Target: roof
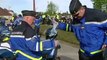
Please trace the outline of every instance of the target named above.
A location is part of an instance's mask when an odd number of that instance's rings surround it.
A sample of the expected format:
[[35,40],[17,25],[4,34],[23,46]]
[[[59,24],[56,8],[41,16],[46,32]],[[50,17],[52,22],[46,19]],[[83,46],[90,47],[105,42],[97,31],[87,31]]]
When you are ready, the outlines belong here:
[[8,12],[10,11],[6,9],[4,9],[0,7],[0,16],[12,16],[12,14]]

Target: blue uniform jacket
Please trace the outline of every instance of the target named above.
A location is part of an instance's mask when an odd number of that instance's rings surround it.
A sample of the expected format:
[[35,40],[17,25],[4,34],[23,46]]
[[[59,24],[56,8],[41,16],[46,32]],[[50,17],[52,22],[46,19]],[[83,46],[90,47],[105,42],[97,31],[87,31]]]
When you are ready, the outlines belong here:
[[101,50],[103,44],[107,44],[107,40],[106,42],[107,39],[105,39],[106,35],[105,37],[105,30],[107,30],[107,14],[105,14],[105,13],[98,10],[93,9],[85,8],[86,9],[84,17],[80,19],[76,19],[74,18],[72,23],[72,27],[73,31],[77,38],[80,43],[80,48],[86,52],[84,53],[90,56],[91,54],[89,53],[99,50]]
[[67,27],[66,23],[60,22],[59,21],[58,28],[58,29],[65,30],[66,30],[66,25]]
[[[85,7],[86,11],[85,9],[85,14],[84,15],[81,19],[73,18],[73,20],[71,26],[72,31],[73,31],[77,38],[80,43],[80,49],[82,49],[85,53],[86,55],[91,56],[92,56],[91,52],[95,52],[99,50],[101,50],[103,44],[107,44],[107,35],[104,33],[107,32],[107,14],[106,13],[99,10],[92,9],[88,8]],[[63,27],[58,29],[63,29],[67,26],[64,27],[63,25],[64,24],[58,23],[61,24],[61,25],[58,26],[63,26]]]
[[40,17],[39,19],[35,19],[35,24],[36,28],[40,28],[40,24],[41,24],[43,19]]
[[[25,22],[23,21],[22,20],[21,24],[14,28],[14,30],[12,32],[10,38],[12,39],[9,40],[11,47],[12,50],[15,51],[19,50],[26,54],[31,56],[35,58],[40,58],[42,55],[43,50],[46,49],[53,49],[54,47],[54,41],[52,40],[44,42],[41,42],[39,38],[36,36],[35,37],[35,33],[36,33],[34,29],[31,28],[33,27],[28,26],[30,25]],[[17,60],[30,60],[28,58],[19,53],[16,55],[18,55]]]

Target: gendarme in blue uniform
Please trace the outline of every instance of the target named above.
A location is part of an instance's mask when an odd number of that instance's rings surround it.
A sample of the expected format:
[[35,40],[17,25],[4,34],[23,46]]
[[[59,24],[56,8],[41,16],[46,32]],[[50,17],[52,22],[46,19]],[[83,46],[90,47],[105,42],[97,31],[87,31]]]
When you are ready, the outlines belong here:
[[82,49],[79,49],[87,55],[87,56],[91,56],[99,52],[101,52],[101,49],[103,44],[107,44],[107,42],[105,38],[105,31],[107,28],[107,14],[105,14],[105,13],[98,10],[86,8],[85,6],[85,10],[86,9],[84,17],[80,19],[75,19],[75,17],[72,23],[72,27],[75,34],[80,43],[80,48]]
[[[14,28],[13,33],[12,31],[10,38],[11,36],[10,43],[12,50],[16,52],[17,54],[17,60],[41,60],[42,58],[42,53],[45,48],[53,49],[54,48],[54,44],[53,40],[45,42],[41,42],[37,36],[35,36],[35,32],[36,33],[34,29],[27,23],[23,21],[22,20],[21,24]],[[46,44],[47,42],[48,44],[49,45]]]

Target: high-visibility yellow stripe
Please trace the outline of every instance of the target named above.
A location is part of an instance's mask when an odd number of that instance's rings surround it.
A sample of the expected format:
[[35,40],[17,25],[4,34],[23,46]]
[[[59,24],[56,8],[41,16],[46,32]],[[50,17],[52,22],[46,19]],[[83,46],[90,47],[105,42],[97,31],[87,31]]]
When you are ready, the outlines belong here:
[[43,44],[41,40],[40,45],[40,51],[43,51]]
[[10,38],[9,37],[5,37],[3,40],[4,42],[9,40]]
[[81,49],[80,50],[83,54],[85,51]]
[[59,15],[57,15],[57,19],[60,19]]
[[11,20],[14,21],[14,17],[12,16]]
[[42,18],[45,18],[47,16],[43,15],[42,14]]
[[69,24],[66,24],[66,31],[68,31]]
[[41,60],[42,58],[43,57],[37,58],[35,58],[26,54],[19,50],[18,49],[15,53],[15,54],[19,53],[28,58],[32,60]]
[[95,54],[101,52],[102,52],[102,50],[98,50],[90,53],[91,54]]
[[[96,50],[98,51],[91,52],[89,53],[93,55],[97,53],[102,52],[102,50]],[[85,51],[81,49],[79,50],[83,53],[85,53]]]
[[62,20],[60,21],[64,23],[64,21]]

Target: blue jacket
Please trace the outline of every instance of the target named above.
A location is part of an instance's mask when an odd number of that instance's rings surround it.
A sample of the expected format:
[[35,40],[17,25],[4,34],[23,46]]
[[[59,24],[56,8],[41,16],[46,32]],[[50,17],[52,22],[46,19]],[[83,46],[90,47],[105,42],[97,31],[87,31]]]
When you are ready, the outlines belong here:
[[0,27],[0,43],[5,42],[7,42],[9,40],[10,32],[10,31],[7,26],[1,24]]
[[80,47],[84,52],[85,54],[89,56],[94,55],[92,54],[91,53],[91,52],[95,52],[96,51],[101,50],[103,44],[107,44],[107,40],[106,42],[107,39],[105,39],[106,35],[105,37],[105,31],[107,28],[107,14],[105,14],[105,13],[98,10],[93,9],[85,8],[86,9],[84,17],[80,19],[76,19],[74,18],[72,23],[72,27],[73,31],[75,34],[77,38],[80,43]]
[[58,28],[58,29],[65,30],[66,30],[66,23],[60,22],[59,21]]
[[[107,35],[104,33],[107,32],[107,14],[106,13],[99,10],[92,9],[86,8],[84,9],[86,9],[85,12],[84,16],[80,19],[74,18],[73,19],[71,26],[72,30],[76,36],[78,40],[80,43],[80,51],[81,49],[83,53],[84,52],[85,55],[89,56],[93,56],[94,54],[95,53],[101,50],[103,44],[106,44],[107,46]],[[62,26],[64,25],[61,23],[59,23],[59,29],[63,29],[61,30],[65,29],[66,26]]]
[[33,27],[28,26],[30,25],[23,21],[22,22],[22,23],[16,27],[14,29],[12,32],[10,37],[12,38],[9,40],[12,50],[16,52],[18,56],[17,59],[18,60],[33,60],[28,57],[22,54],[21,52],[23,52],[23,53],[28,55],[34,58],[38,58],[39,59],[38,60],[40,60],[39,57],[40,59],[41,58],[43,53],[42,52],[46,49],[53,49],[54,47],[54,41],[52,40],[47,41],[43,42],[39,40],[41,39],[35,35],[35,30],[31,28]]
[[14,20],[13,25],[15,26],[19,25],[23,19],[23,17],[18,17]]
[[40,28],[40,24],[41,24],[43,19],[40,17],[39,19],[35,19],[35,24],[36,28]]

